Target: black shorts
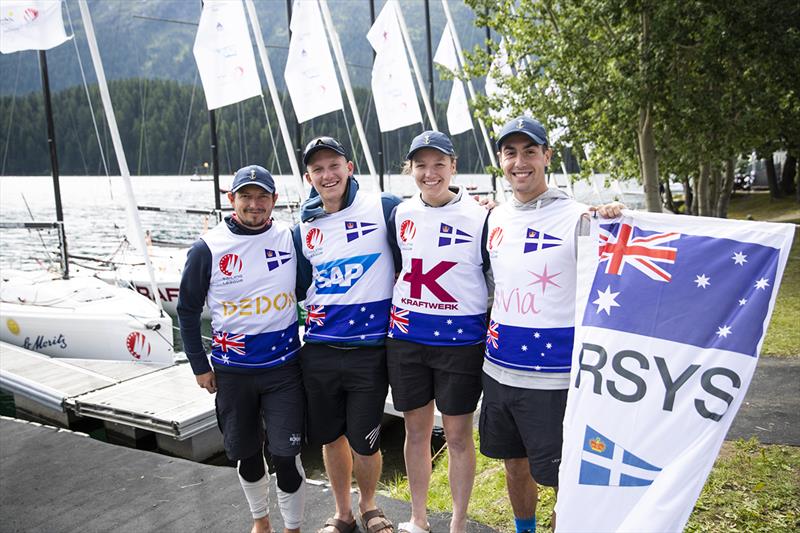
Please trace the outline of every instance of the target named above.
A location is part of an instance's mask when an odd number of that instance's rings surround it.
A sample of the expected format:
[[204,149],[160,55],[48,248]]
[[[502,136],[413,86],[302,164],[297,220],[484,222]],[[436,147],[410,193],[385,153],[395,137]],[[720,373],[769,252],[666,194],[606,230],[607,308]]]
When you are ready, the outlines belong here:
[[561,460],[563,418],[566,406],[567,390],[539,390],[519,388],[503,385],[484,373],[483,378],[483,397],[479,422],[480,450],[483,455],[497,459],[528,458],[532,477],[539,485],[558,486],[558,472]]
[[262,449],[265,431],[270,454],[282,456],[295,456],[300,452],[303,436],[305,404],[299,362],[295,361],[257,373],[216,372],[216,410],[219,427],[222,432],[226,454],[232,461],[252,457]]
[[310,442],[317,444],[327,444],[346,434],[352,450],[361,455],[371,455],[378,451],[380,446],[380,429],[388,387],[385,346],[368,346],[345,349],[306,342],[301,349],[300,357],[307,402],[307,435]]
[[446,415],[453,416],[462,415],[474,412],[481,394],[481,378],[485,349],[485,343],[463,346],[438,346],[426,345],[388,338],[386,343],[388,372],[394,406],[396,410],[403,412],[423,407],[435,398],[437,410]]

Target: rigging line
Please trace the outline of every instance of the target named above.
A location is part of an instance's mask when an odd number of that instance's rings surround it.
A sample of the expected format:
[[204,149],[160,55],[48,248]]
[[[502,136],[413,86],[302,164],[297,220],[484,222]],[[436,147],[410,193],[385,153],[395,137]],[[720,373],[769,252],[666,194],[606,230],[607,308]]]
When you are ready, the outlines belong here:
[[344,107],[342,109],[342,114],[345,124],[345,128],[350,143],[351,149],[351,158],[354,162],[354,163],[358,164],[358,160],[356,150],[357,149],[353,141],[348,120],[346,114]]
[[182,147],[182,152],[178,172],[179,176],[183,174],[188,140],[188,134],[192,116],[193,105],[197,84],[198,72],[195,68],[195,74],[193,86],[190,101],[189,111],[188,111]]
[[72,106],[69,106],[67,111],[70,119],[70,124],[74,135],[76,139],[75,143],[78,149],[81,160],[84,167],[85,174],[88,176],[89,175],[88,164],[80,140],[80,136],[75,125],[76,120],[74,114],[72,110]]
[[[277,144],[272,129],[271,121],[270,121],[265,99],[263,93],[262,93],[260,97],[267,124],[267,129],[269,134],[273,152],[273,156],[277,156],[278,152]],[[274,157],[278,168],[278,174],[282,175],[283,173],[279,157]]]
[[6,141],[2,163],[2,170],[0,171],[0,175],[5,175],[5,170],[8,151],[10,143],[10,134],[13,116],[15,108],[18,84],[21,61],[22,54],[18,54],[18,59],[15,79],[13,96],[6,137]]
[[[48,248],[43,238],[41,230],[39,229],[36,230],[43,248],[46,254],[47,259],[51,267],[56,267],[55,263],[51,256],[55,255]],[[21,196],[31,220],[35,221],[35,218],[30,208],[27,200],[23,192]]]
[[139,138],[138,148],[137,169],[137,174],[141,175],[142,161],[144,142],[145,129],[144,125],[145,121],[145,107],[143,91],[143,86],[146,82],[141,77],[138,84],[141,110],[141,114]]
[[[90,112],[103,166],[105,171],[106,177],[110,176],[105,154],[101,140],[93,106],[84,69],[76,39],[73,37],[72,41],[73,43],[82,78],[84,88],[88,103],[90,108]],[[71,33],[75,35],[73,24],[70,13],[68,2],[64,2]],[[111,181],[109,177],[109,189],[111,192],[111,198],[113,201],[113,192],[111,189]]]
[[244,145],[245,141],[244,126],[244,114],[241,101],[237,103],[237,125],[239,142],[240,162],[240,168],[249,163],[246,147]]
[[478,154],[481,167],[480,168],[481,172],[486,168],[482,152],[481,146],[477,137],[477,134],[473,123],[473,128],[471,129],[476,148],[476,153]]

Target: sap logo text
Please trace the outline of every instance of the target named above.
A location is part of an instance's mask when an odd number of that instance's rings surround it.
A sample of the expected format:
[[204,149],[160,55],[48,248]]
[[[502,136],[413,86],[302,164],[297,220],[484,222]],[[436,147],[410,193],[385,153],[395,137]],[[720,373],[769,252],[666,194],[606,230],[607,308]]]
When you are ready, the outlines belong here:
[[[739,375],[731,369],[719,365],[701,370],[701,364],[690,364],[680,372],[676,369],[670,369],[665,358],[657,356],[650,358],[639,352],[632,350],[621,350],[610,358],[610,369],[606,367],[610,357],[603,347],[595,344],[583,343],[579,358],[579,369],[574,388],[579,388],[583,379],[590,379],[593,393],[599,395],[603,395],[603,381],[605,376],[605,390],[616,400],[627,403],[633,403],[641,401],[649,391],[648,384],[653,385],[656,379],[645,380],[649,372],[657,372],[663,389],[659,387],[657,393],[663,393],[662,411],[672,412],[678,394],[695,394],[694,405],[696,411],[701,417],[717,422],[721,420],[734,398],[735,391],[730,389],[740,389],[742,383]],[[656,369],[651,369],[651,359],[655,364]],[[727,405],[721,409],[721,402]],[[587,362],[590,358],[594,362]],[[617,377],[625,381],[620,382]]]
[[228,317],[233,315],[242,316],[264,315],[272,310],[277,311],[281,311],[289,305],[296,303],[296,299],[294,293],[281,292],[274,296],[257,296],[250,298],[243,298],[237,301],[222,301],[223,311],[223,316]]
[[350,288],[356,284],[375,262],[380,255],[381,254],[373,254],[340,259],[318,265],[315,270],[315,280],[316,292],[319,294],[343,294],[350,290]]

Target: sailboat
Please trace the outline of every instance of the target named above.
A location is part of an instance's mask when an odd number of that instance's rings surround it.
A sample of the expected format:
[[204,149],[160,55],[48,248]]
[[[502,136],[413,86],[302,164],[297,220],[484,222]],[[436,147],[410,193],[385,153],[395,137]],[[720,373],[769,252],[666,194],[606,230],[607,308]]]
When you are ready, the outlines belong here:
[[[68,39],[64,30],[60,3],[41,10],[27,9],[22,13],[9,8],[4,28],[2,52],[7,53],[29,49],[39,50],[53,179],[57,221],[53,226],[58,227],[61,238],[62,270],[59,276],[49,272],[31,273],[8,269],[0,270],[0,340],[54,357],[173,363],[174,358],[171,320],[159,306],[140,294],[106,284],[93,277],[70,277],[66,241],[63,230],[63,213],[61,205],[58,166],[45,50],[55,47]],[[36,227],[37,224],[19,223],[18,227]]]

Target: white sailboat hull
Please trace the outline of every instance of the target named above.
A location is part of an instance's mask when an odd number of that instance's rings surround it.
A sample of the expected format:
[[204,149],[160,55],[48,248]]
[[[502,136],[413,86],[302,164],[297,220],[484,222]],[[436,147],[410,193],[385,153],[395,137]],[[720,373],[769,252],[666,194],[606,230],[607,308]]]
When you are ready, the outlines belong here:
[[[188,249],[166,249],[155,247],[149,251],[158,289],[158,296],[165,311],[173,317],[177,317],[177,307],[180,283]],[[97,272],[95,276],[110,284],[129,288],[154,301],[147,269],[143,264],[120,264],[112,271],[105,271]],[[202,316],[203,319],[210,320],[210,311],[205,305]]]
[[174,363],[172,322],[169,316],[162,316],[154,303],[130,290],[114,287],[92,278],[53,279],[47,276],[16,272],[3,272],[0,290],[0,340],[54,357],[169,363]]

